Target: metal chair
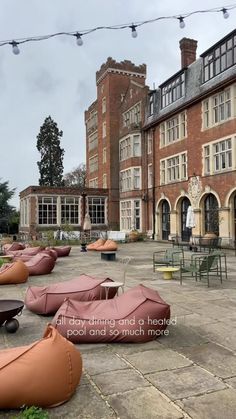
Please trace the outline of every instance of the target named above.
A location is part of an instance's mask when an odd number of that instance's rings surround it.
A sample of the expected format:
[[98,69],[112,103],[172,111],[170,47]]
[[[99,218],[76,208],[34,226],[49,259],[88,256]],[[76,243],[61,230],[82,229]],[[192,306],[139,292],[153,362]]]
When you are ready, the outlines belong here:
[[129,264],[132,258],[130,257],[124,257],[117,263],[120,263],[122,266],[122,271],[123,281],[103,282],[105,283],[100,284],[101,287],[105,289],[105,298],[108,299],[109,293],[109,289],[112,288],[117,288],[117,293],[116,293],[118,296],[119,287],[122,291],[123,294],[125,285],[126,275],[128,267]]

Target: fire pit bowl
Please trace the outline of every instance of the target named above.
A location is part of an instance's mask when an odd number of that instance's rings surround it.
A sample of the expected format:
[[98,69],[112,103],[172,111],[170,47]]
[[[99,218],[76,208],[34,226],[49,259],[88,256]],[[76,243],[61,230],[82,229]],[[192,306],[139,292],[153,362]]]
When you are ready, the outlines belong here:
[[0,300],[0,326],[5,326],[6,330],[10,333],[15,333],[19,327],[19,323],[17,319],[13,319],[16,315],[20,315],[22,311],[24,306],[24,302],[19,300]]

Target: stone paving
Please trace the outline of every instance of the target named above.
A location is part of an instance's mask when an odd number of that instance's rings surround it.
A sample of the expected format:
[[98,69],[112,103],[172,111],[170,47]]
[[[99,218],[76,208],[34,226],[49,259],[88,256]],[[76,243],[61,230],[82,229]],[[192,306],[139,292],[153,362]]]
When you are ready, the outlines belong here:
[[[73,247],[70,257],[58,259],[56,266],[50,275],[31,277],[26,285],[1,286],[0,298],[23,298],[28,284],[41,285],[70,279],[84,273],[120,279],[121,274],[119,260],[124,256],[133,256],[127,274],[126,289],[141,283],[158,290],[163,299],[170,304],[173,323],[168,329],[170,335],[161,337],[154,341],[143,344],[88,344],[78,345],[83,358],[84,371],[81,383],[72,399],[64,405],[48,410],[50,418],[110,419],[116,418],[127,419],[178,419],[182,418],[205,419],[236,419],[236,269],[235,265],[236,257],[231,249],[227,251],[228,279],[221,284],[217,278],[211,278],[209,289],[204,281],[195,283],[192,279],[186,278],[181,286],[176,272],[172,281],[163,280],[161,273],[152,271],[152,255],[154,250],[159,250],[168,245],[152,242],[140,242],[119,245],[116,262],[105,262],[100,260],[100,254],[93,252],[81,253],[79,247]],[[20,322],[20,328],[16,334],[7,334],[3,328],[0,329],[0,348],[24,345],[41,338],[46,324],[52,317],[40,317],[24,309]],[[17,412],[1,411],[0,417],[11,419]]]

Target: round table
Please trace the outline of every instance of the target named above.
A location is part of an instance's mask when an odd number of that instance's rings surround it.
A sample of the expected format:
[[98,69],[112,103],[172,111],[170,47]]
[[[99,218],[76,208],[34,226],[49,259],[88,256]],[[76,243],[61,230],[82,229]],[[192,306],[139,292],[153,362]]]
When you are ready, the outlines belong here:
[[162,272],[163,274],[163,279],[171,280],[173,277],[172,275],[174,271],[175,272],[179,271],[180,268],[178,267],[166,267],[168,266],[164,267],[156,268],[156,271]]

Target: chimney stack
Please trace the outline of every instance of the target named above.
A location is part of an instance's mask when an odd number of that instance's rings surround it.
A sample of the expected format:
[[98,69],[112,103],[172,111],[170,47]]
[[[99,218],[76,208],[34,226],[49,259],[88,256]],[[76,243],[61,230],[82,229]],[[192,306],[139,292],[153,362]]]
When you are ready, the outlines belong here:
[[196,57],[197,41],[193,39],[186,38],[182,38],[179,43],[181,52],[181,67],[183,68],[187,67],[195,61],[196,61]]

